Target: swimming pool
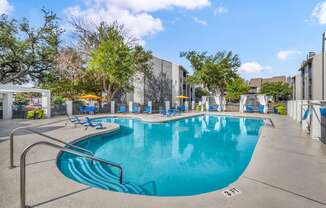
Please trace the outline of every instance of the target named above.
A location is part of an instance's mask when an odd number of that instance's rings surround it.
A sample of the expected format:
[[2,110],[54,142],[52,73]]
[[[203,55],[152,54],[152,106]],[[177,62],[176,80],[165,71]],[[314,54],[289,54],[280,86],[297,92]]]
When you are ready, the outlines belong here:
[[120,125],[120,130],[115,132],[88,138],[74,144],[92,151],[96,157],[121,164],[124,170],[124,185],[119,184],[117,169],[107,167],[99,163],[89,161],[83,158],[66,153],[61,153],[58,158],[57,165],[60,171],[68,178],[87,185],[108,190],[136,194],[160,196],[187,196],[211,192],[225,187],[239,178],[249,163],[258,140],[260,128],[264,125],[264,120],[260,119],[231,117],[225,116],[205,115],[162,123],[147,123],[140,120],[128,118],[102,118],[96,120],[102,122],[112,122]]

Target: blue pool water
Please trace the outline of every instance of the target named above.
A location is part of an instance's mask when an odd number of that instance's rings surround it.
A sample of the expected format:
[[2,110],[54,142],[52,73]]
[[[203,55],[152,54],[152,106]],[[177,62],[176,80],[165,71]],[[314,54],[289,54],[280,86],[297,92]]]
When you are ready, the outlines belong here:
[[206,115],[170,122],[153,124],[134,119],[116,118],[107,118],[97,119],[97,121],[118,123],[121,127],[117,132],[89,138],[75,144],[92,151],[96,157],[121,164],[124,170],[124,185],[119,184],[117,169],[109,168],[102,164],[91,162],[83,158],[66,153],[62,153],[58,158],[57,164],[61,172],[66,176],[81,183],[94,187],[115,191],[137,194],[161,196],[186,196],[204,193],[224,188],[239,178],[247,166],[251,158],[258,139],[260,128],[264,125],[264,121],[259,119],[213,116]]

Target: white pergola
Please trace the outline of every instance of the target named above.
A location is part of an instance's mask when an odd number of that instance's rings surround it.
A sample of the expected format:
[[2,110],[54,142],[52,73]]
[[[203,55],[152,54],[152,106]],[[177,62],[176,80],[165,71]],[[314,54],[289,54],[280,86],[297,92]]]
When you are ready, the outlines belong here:
[[223,96],[220,94],[219,94],[215,96],[202,96],[202,101],[201,101],[204,106],[205,104],[206,109],[210,109],[209,108],[210,99],[208,98],[213,98],[215,102],[215,104],[219,105],[218,106],[218,109],[216,110],[220,111],[224,111],[225,109],[226,103],[225,96]]
[[11,119],[12,117],[13,93],[24,92],[30,92],[41,93],[42,95],[42,109],[44,110],[45,114],[45,118],[50,118],[51,116],[51,94],[49,90],[42,89],[36,88],[32,88],[15,85],[9,84],[0,84],[0,92],[3,96],[3,119]]
[[[257,100],[260,104],[264,106],[264,113],[266,114],[268,111],[268,97],[266,95],[262,94],[255,94]],[[246,109],[246,104],[247,98],[249,95],[247,94],[245,95],[241,95],[240,100],[240,104],[239,109],[240,113],[244,113]]]

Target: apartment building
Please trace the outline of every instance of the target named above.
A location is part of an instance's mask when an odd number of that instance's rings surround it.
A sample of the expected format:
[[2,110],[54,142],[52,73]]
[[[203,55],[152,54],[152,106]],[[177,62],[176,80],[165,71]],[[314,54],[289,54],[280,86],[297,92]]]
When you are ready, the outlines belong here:
[[287,77],[285,76],[274,76],[276,77],[266,78],[254,78],[249,81],[250,90],[249,93],[255,94],[260,93],[262,85],[266,83],[273,83],[278,82],[287,83],[288,81]]
[[186,79],[188,76],[188,71],[184,67],[180,65],[157,57],[153,57],[152,64],[152,72],[149,76],[145,76],[142,74],[138,74],[132,79],[133,85],[133,90],[127,94],[127,101],[132,101],[136,103],[143,104],[147,103],[149,101],[162,104],[165,101],[170,101],[172,105],[173,105],[179,101],[176,97],[181,95],[188,96],[190,101],[194,100],[195,94],[195,87],[186,83]]
[[325,80],[325,74],[323,78],[323,55],[314,53],[315,52],[310,52],[302,63],[298,70],[299,71],[297,75],[293,76],[291,80],[291,84],[293,89],[293,100],[323,100],[323,87],[325,91],[326,89],[323,85],[323,80]]

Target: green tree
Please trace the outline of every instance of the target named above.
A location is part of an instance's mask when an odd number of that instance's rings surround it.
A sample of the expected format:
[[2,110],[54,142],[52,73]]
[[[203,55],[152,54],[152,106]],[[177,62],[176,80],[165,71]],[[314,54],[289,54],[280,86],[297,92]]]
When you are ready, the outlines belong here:
[[51,100],[53,104],[59,104],[57,105],[64,103],[65,99],[64,101],[64,97],[60,96],[52,96],[52,99]]
[[133,44],[128,43],[125,34],[121,31],[121,27],[116,24],[108,25],[101,23],[98,29],[98,33],[101,34],[99,44],[96,48],[92,50],[88,67],[88,71],[94,74],[97,78],[107,96],[107,101],[110,102],[118,91],[122,90],[125,91],[132,89],[132,85],[131,78],[137,73],[141,73],[148,72],[151,67],[150,61],[152,58],[151,53],[146,51],[140,46],[136,46]]
[[240,96],[243,94],[247,94],[250,89],[249,85],[247,84],[245,80],[239,77],[234,80],[231,81],[227,83],[226,90],[227,92],[226,97],[227,101],[232,102],[237,102],[240,100]]
[[265,83],[262,85],[261,92],[263,94],[265,94],[269,96],[273,96],[274,101],[279,102],[277,101],[281,101],[288,100],[292,93],[292,90],[288,83],[280,82],[275,82],[273,83]]
[[25,18],[20,22],[15,19],[10,19],[5,15],[0,15],[0,83],[7,83],[12,82],[17,83],[22,83],[30,81],[38,81],[42,79],[46,73],[54,67],[54,61],[58,48],[60,42],[59,38],[63,31],[60,28],[57,21],[57,16],[53,12],[42,10],[44,15],[42,25],[38,28],[31,27],[27,19]]
[[208,93],[207,89],[200,88],[196,88],[195,91],[195,96],[197,99],[201,99],[203,95],[204,96],[209,96],[209,91]]
[[224,96],[227,84],[229,82],[237,78],[238,77],[237,72],[238,67],[240,67],[240,61],[238,55],[233,55],[232,52],[218,52],[213,55],[207,55],[207,51],[202,53],[194,51],[188,52],[182,52],[179,56],[184,57],[191,63],[194,72],[193,75],[188,78],[187,82],[194,84],[202,84],[210,91],[216,94],[220,92],[222,96]]
[[29,101],[28,97],[28,93],[17,93],[14,98],[14,104],[17,105],[27,105]]
[[96,77],[86,69],[86,62],[83,60],[82,55],[76,48],[69,47],[61,49],[56,57],[55,61],[56,65],[55,69],[48,73],[41,86],[44,88],[50,89],[53,95],[60,96],[73,100],[77,99],[82,94],[89,94],[87,93],[95,94],[101,97],[101,86],[96,81]]

